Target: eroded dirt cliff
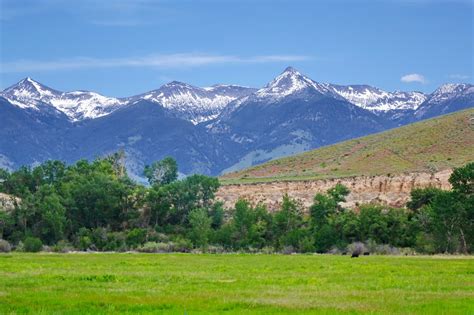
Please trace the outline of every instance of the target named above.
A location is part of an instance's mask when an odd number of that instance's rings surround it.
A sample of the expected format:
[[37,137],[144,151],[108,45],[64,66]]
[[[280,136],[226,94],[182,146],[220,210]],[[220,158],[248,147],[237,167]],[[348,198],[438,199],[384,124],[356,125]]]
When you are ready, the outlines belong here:
[[404,206],[409,199],[411,189],[418,188],[434,187],[442,189],[448,189],[451,187],[448,180],[452,170],[445,170],[434,173],[413,173],[389,176],[368,176],[322,180],[300,181],[286,181],[251,184],[235,184],[222,186],[217,193],[217,199],[224,202],[225,207],[232,207],[240,197],[249,201],[254,205],[260,202],[266,205],[270,211],[275,210],[281,201],[283,196],[287,194],[292,198],[298,200],[306,207],[310,206],[316,193],[325,192],[329,189],[340,183],[348,187],[351,192],[344,206],[350,208],[354,208],[359,204],[375,202],[396,207]]

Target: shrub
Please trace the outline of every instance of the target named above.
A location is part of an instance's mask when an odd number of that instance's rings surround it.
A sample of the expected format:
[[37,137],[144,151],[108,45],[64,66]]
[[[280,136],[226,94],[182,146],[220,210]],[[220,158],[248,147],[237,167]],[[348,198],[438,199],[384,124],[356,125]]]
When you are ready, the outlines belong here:
[[339,255],[343,253],[343,251],[341,251],[338,247],[334,246],[326,253],[334,255]]
[[295,250],[293,246],[289,245],[290,246],[285,246],[281,251],[281,253],[287,255],[295,253]]
[[353,255],[361,255],[365,252],[369,251],[368,250],[364,243],[360,242],[356,242],[349,244],[347,247],[347,251]]
[[92,244],[91,238],[88,236],[81,236],[79,239],[78,243],[78,247],[79,249],[84,251],[90,248]]
[[0,240],[0,253],[7,253],[11,251],[11,246],[8,241],[1,239]]
[[206,252],[212,254],[221,254],[225,252],[225,251],[224,247],[220,246],[215,246],[211,245],[207,247]]
[[380,245],[376,246],[374,253],[376,254],[387,255],[398,255],[400,254],[400,250],[396,247],[391,246],[387,244],[382,244],[384,245]]
[[152,253],[163,253],[170,252],[170,245],[167,243],[147,242],[145,244],[141,246],[137,249],[139,252]]
[[100,228],[96,228],[91,231],[91,238],[92,244],[95,246],[89,246],[90,249],[99,250],[104,250],[104,249],[107,244],[108,239],[107,236],[107,229],[102,227],[98,227]]
[[104,247],[103,249],[107,251],[120,251],[122,252],[127,250],[126,241],[126,234],[123,232],[111,232],[107,233],[107,242]]
[[131,247],[131,248],[135,248],[144,243],[147,235],[147,229],[142,229],[136,228],[130,231],[129,231],[127,235],[126,240],[127,245]]
[[181,237],[176,237],[172,243],[173,245],[172,251],[179,252],[190,252],[193,247],[193,245],[191,241],[185,238]]
[[161,233],[158,232],[153,230],[149,230],[147,236],[147,241],[154,242],[168,242],[169,240],[169,238],[167,234]]
[[306,253],[313,252],[315,251],[314,240],[310,237],[306,236],[308,237],[304,237],[300,240],[299,241],[298,248],[299,252]]
[[266,254],[274,254],[275,252],[275,248],[271,246],[266,246],[261,249],[261,253]]
[[51,247],[53,252],[62,253],[66,253],[74,250],[74,248],[71,244],[64,240],[59,240],[58,243]]
[[38,238],[34,237],[28,237],[24,240],[23,244],[25,253],[26,252],[38,252],[42,250],[43,245],[42,241]]

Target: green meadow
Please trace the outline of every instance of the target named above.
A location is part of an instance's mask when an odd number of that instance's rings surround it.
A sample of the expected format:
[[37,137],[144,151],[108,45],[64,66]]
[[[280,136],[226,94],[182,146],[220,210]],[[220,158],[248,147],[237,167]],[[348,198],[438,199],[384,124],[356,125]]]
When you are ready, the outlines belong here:
[[323,313],[380,314],[474,314],[474,258],[455,256],[365,256],[352,259],[348,256],[316,255],[200,254],[149,254],[119,253],[37,254],[13,253],[0,255],[0,314],[64,314],[139,313],[180,314],[245,314],[249,313],[270,314],[296,313],[301,314]]

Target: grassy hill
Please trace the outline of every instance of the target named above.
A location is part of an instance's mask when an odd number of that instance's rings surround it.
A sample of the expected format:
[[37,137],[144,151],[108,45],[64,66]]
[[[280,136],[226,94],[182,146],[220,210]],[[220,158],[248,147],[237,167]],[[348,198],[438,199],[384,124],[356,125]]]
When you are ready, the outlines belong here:
[[460,166],[474,160],[474,108],[420,122],[372,135],[347,141],[289,157],[275,160],[237,172],[227,174],[219,178],[223,184],[240,183],[250,183],[268,181],[318,179],[369,175],[397,174],[406,172],[427,171],[436,171]]

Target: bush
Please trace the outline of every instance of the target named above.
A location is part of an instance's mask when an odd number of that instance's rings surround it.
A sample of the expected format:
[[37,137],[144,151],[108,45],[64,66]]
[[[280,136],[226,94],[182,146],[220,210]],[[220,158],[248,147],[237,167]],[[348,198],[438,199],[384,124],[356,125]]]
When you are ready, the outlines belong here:
[[34,237],[28,237],[24,240],[23,244],[23,248],[25,252],[38,252],[42,250],[43,245],[42,241],[38,238]]
[[306,253],[314,252],[315,251],[314,240],[310,237],[304,237],[299,241],[298,248],[299,252]]
[[225,252],[225,251],[224,247],[220,246],[215,246],[211,245],[207,247],[206,252],[206,253],[215,254],[221,254]]
[[122,252],[127,250],[126,241],[126,234],[123,232],[111,232],[107,233],[107,242],[104,247],[103,250],[108,251],[117,251]]
[[140,252],[151,253],[163,253],[170,252],[170,245],[167,243],[147,242],[146,243],[138,248],[136,249]]
[[129,231],[126,238],[126,242],[129,247],[134,248],[138,247],[138,246],[143,244],[145,242],[147,234],[147,229],[142,229],[136,228],[130,231]]
[[66,253],[74,250],[74,248],[71,244],[64,240],[60,240],[56,245],[52,246],[52,250],[53,252],[62,253]]
[[190,252],[193,247],[193,245],[191,241],[185,238],[181,237],[176,237],[172,243],[172,251],[179,252]]
[[1,239],[0,240],[0,253],[9,253],[11,250],[11,246],[8,241]]
[[352,254],[353,255],[362,255],[363,253],[368,251],[368,250],[364,243],[360,242],[355,242],[348,245],[347,248],[348,253]]
[[380,245],[376,246],[374,253],[376,254],[387,255],[398,255],[400,254],[400,250],[396,247],[391,246],[387,244],[382,244],[384,245]]
[[281,251],[281,253],[287,255],[295,253],[295,250],[293,246],[289,245],[290,246],[285,246]]
[[275,248],[271,246],[266,246],[261,249],[261,253],[266,254],[274,254],[275,252]]
[[92,244],[91,238],[88,236],[81,236],[79,239],[78,243],[78,247],[79,249],[84,251],[90,248]]
[[147,241],[154,242],[168,242],[169,240],[169,238],[167,234],[161,233],[158,232],[153,230],[149,230],[147,234]]

